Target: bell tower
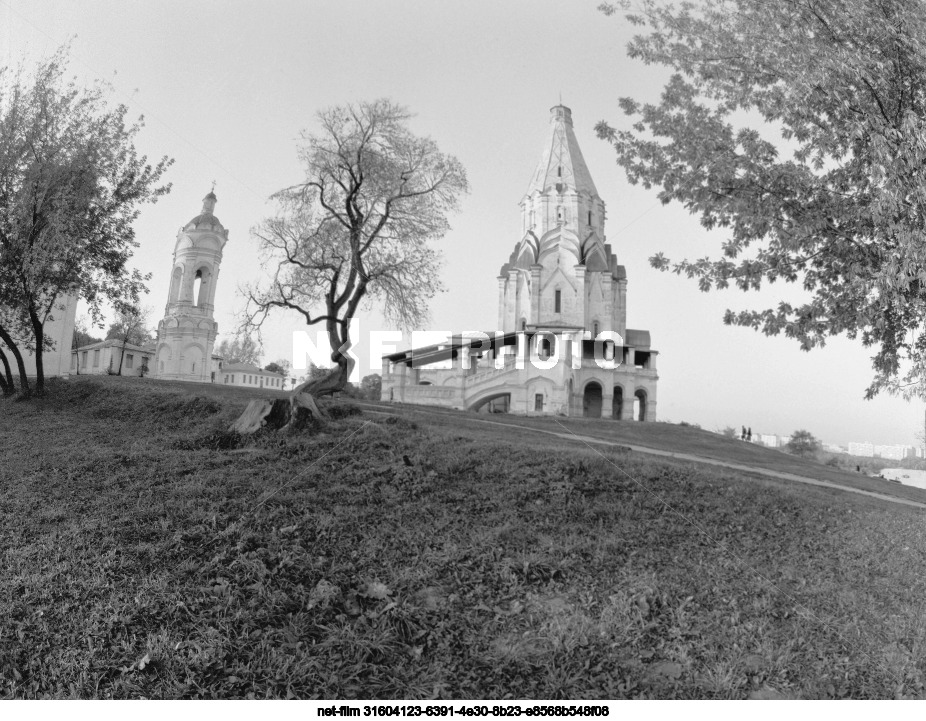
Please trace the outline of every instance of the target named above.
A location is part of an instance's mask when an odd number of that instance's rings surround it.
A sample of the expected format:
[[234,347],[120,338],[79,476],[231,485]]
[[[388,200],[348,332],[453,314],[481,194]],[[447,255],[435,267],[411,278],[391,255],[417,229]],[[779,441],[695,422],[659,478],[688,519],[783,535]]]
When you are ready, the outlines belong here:
[[213,379],[211,358],[217,333],[217,324],[213,319],[215,291],[223,250],[228,238],[228,232],[213,213],[217,200],[213,191],[204,197],[201,212],[178,231],[174,252],[169,293],[164,316],[158,325],[156,355],[153,376],[160,379],[196,382],[209,382]]

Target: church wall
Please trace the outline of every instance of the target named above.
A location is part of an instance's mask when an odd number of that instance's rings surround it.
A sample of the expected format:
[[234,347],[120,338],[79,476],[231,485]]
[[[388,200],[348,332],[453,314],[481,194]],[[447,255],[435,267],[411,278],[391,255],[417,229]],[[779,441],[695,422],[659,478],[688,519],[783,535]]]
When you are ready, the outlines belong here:
[[[61,303],[64,307],[52,312],[53,319],[45,323],[45,334],[53,340],[55,348],[44,351],[42,355],[43,375],[47,378],[68,376],[70,372],[70,355],[72,348],[76,316],[77,294],[63,297]],[[18,346],[22,355],[27,375],[31,377],[36,377],[35,354],[26,350],[20,342]],[[4,349],[14,375],[18,377],[18,369],[12,353],[3,345]]]

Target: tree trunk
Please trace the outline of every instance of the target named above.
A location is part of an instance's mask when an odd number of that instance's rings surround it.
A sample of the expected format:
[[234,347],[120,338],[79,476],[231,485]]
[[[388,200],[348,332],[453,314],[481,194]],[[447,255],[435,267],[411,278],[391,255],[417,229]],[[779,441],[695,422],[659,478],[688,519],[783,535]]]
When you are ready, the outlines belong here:
[[3,391],[4,395],[12,395],[15,391],[15,386],[10,365],[8,360],[1,347],[0,349],[0,361],[2,361],[4,378]]
[[263,428],[290,430],[294,429],[300,418],[300,409],[305,409],[309,416],[317,420],[322,420],[326,417],[316,404],[316,398],[332,394],[341,390],[345,387],[354,365],[353,358],[345,357],[330,373],[323,377],[307,381],[294,388],[288,399],[262,399],[252,400],[239,418],[232,425],[229,429],[243,435],[253,433]]
[[127,339],[123,343],[121,353],[119,367],[116,374],[121,376],[121,372],[124,359],[125,355],[125,351]]
[[35,356],[36,378],[35,391],[38,396],[44,395],[44,370],[43,365],[44,343],[44,334],[43,323],[39,321],[37,314],[30,309],[30,317],[35,337]]
[[24,361],[18,347],[6,330],[0,325],[0,338],[8,347],[16,360],[20,377],[20,391],[25,396],[31,395],[31,387],[29,383],[25,368]]

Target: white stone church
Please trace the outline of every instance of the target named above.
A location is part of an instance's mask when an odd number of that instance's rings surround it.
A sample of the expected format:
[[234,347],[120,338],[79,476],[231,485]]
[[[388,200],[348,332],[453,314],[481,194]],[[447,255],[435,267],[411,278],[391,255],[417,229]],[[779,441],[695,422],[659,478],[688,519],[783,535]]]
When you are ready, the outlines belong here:
[[522,236],[498,275],[499,307],[498,331],[454,336],[439,344],[392,354],[383,358],[382,399],[407,403],[437,405],[460,409],[502,411],[524,414],[580,416],[656,421],[656,355],[648,331],[627,329],[627,274],[604,237],[605,208],[575,138],[570,108],[560,105],[551,109],[550,129],[539,163],[521,202]]

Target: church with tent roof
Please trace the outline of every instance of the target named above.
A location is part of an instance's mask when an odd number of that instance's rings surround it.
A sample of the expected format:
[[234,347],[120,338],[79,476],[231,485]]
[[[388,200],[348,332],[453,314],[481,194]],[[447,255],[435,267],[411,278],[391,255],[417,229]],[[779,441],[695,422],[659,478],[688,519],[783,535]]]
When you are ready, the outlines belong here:
[[627,273],[605,238],[605,208],[576,140],[570,109],[560,104],[551,109],[550,127],[539,163],[521,202],[521,238],[498,274],[498,330],[453,336],[438,344],[390,354],[383,358],[382,399],[398,402],[531,415],[555,415],[652,421],[656,420],[657,351],[652,348],[649,331],[627,328]]

